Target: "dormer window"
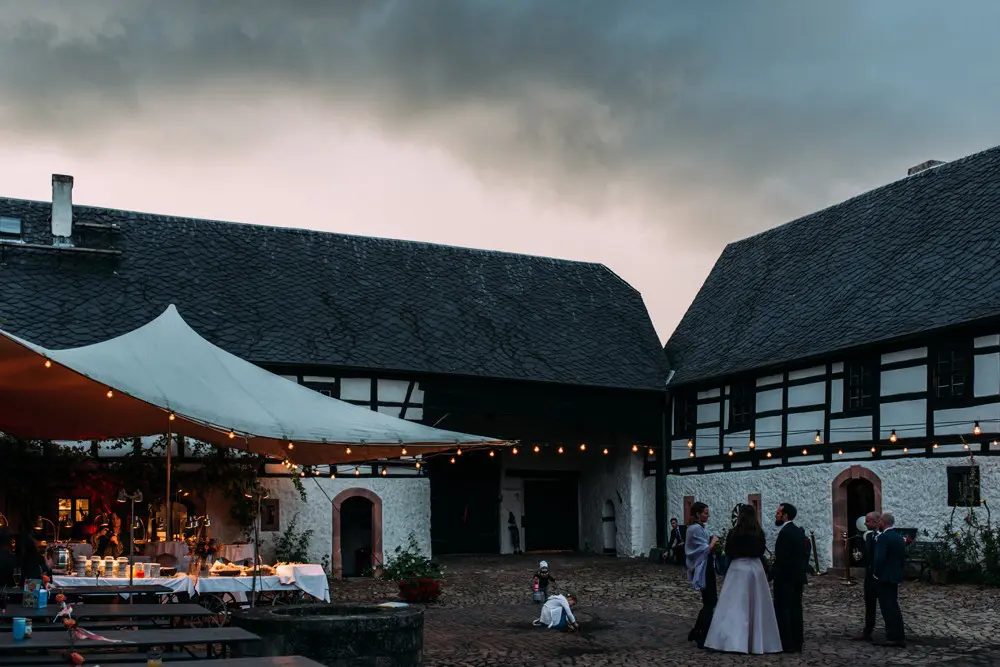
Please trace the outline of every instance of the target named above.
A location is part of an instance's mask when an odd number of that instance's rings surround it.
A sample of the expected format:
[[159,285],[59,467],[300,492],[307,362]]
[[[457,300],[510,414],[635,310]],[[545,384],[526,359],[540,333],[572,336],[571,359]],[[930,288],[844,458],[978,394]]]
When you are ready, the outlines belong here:
[[0,217],[0,241],[22,241],[22,227],[21,220],[17,218],[5,217]]

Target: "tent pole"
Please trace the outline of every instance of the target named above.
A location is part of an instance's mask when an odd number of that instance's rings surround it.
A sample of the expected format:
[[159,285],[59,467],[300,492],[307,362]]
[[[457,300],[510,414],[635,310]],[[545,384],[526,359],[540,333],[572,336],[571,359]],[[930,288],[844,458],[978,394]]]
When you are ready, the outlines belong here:
[[169,543],[172,539],[172,513],[171,490],[172,442],[172,427],[170,427],[168,422],[167,444],[166,451],[166,486],[165,509],[165,526],[166,530],[165,541]]

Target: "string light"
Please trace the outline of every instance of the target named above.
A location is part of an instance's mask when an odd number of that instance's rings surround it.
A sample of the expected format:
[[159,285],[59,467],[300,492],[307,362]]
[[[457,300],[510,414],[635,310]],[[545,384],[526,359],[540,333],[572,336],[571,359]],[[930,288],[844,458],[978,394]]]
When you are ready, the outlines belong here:
[[890,442],[894,443],[897,441],[897,437],[895,429],[894,428],[891,432],[889,439]]
[[653,448],[649,448],[648,453],[649,456],[654,456],[655,454],[655,452]]
[[876,453],[876,448],[873,446],[870,451],[871,451],[872,454]]
[[771,457],[772,459],[772,454],[769,450],[766,454],[766,458],[770,459]]
[[559,446],[557,452],[559,454],[563,454],[564,452],[564,450],[562,446]]
[[492,450],[489,451],[489,456],[492,457],[496,456],[495,455],[494,451]]
[[756,446],[755,442],[752,438],[749,442],[749,449],[753,450]]
[[690,457],[688,458],[694,458],[695,456],[695,455],[694,451],[690,451],[688,456]]
[[841,449],[837,451],[838,455],[843,455],[843,450]]
[[807,455],[808,451],[806,448],[803,448],[802,453],[802,455]]
[[235,432],[231,430],[228,435],[228,436],[230,439],[234,439],[236,435]]
[[690,449],[693,449],[694,445],[694,443],[693,439],[689,439],[687,443],[687,447]]
[[537,445],[536,444],[533,448],[533,452],[537,454],[538,453],[540,452],[540,447]]
[[358,467],[356,466],[354,469],[354,474],[355,476],[359,476],[360,475],[360,471]]
[[416,462],[415,467],[418,471],[421,467],[421,462],[417,461],[419,462]]
[[638,452],[638,448],[639,449],[637,444],[633,444],[632,447],[632,452],[634,453]]
[[904,447],[903,450],[904,453],[908,453],[908,447]]
[[174,421],[176,419],[176,415],[172,412],[170,412],[168,416],[168,420],[170,421]]
[[383,476],[387,476],[387,469],[384,465],[381,470],[381,475]]
[[582,451],[586,451],[586,444],[581,444],[580,446],[580,450]]
[[454,457],[451,457],[450,459],[450,463],[453,464],[455,464],[456,460]]
[[606,448],[604,448],[602,452],[604,456],[609,454],[609,450]]
[[113,396],[114,395],[112,390],[110,389],[108,389],[106,393],[107,398],[112,398]]
[[513,447],[512,450],[512,454],[514,455],[518,455],[519,451],[517,447]]
[[728,456],[734,456],[734,451],[731,447],[728,451]]
[[401,454],[402,456],[406,456],[407,454],[407,450],[404,446],[401,450]]
[[336,476],[336,472],[332,467],[329,475],[330,479],[334,479]]
[[287,449],[289,450],[293,450],[294,448],[294,443],[290,442],[288,442],[287,445]]
[[44,362],[44,367],[47,368],[51,368],[52,364],[51,360],[47,359]]
[[345,453],[348,455],[350,455],[352,451],[350,447],[348,446],[347,448],[346,446]]
[[306,472],[303,470],[300,474],[301,477],[305,477],[306,476]]
[[964,447],[965,450],[969,450],[970,448],[967,442],[966,444],[965,442]]
[[457,455],[460,456],[462,455],[462,449],[460,448],[458,448],[456,452]]
[[936,449],[939,447],[939,444],[936,442],[933,443],[933,448]]
[[981,434],[982,430],[980,426],[978,419],[977,421],[975,421],[973,430],[973,434],[977,436]]
[[819,429],[818,431],[817,429],[816,434],[814,439],[815,443],[820,444],[822,441],[821,435]]

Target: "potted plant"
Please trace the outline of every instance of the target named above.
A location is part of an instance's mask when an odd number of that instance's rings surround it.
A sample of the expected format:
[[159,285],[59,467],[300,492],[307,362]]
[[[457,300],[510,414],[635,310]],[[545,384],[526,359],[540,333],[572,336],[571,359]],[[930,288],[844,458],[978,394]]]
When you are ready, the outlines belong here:
[[413,533],[410,533],[406,547],[400,545],[394,550],[394,554],[383,569],[382,576],[385,580],[397,582],[402,600],[414,603],[428,603],[437,600],[441,593],[441,581],[443,574],[441,567],[422,553]]

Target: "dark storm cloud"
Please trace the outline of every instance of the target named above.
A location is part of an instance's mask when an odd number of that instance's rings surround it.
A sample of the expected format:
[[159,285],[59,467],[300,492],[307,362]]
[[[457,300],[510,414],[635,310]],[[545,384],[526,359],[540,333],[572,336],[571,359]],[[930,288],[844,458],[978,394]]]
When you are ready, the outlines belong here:
[[815,2],[738,0],[703,2],[656,0],[416,0],[408,1],[212,0],[0,0],[0,124],[11,134],[55,136],[66,142],[93,140],[130,121],[160,122],[203,98],[243,106],[279,100],[297,101],[377,126],[384,134],[441,146],[478,169],[589,207],[600,207],[621,196],[644,209],[652,225],[691,225],[712,242],[732,239],[905,174],[905,167],[928,158],[951,159],[998,143],[994,112],[1000,99],[994,29],[1000,22],[1000,4],[993,0],[967,0],[956,6],[929,0]]

